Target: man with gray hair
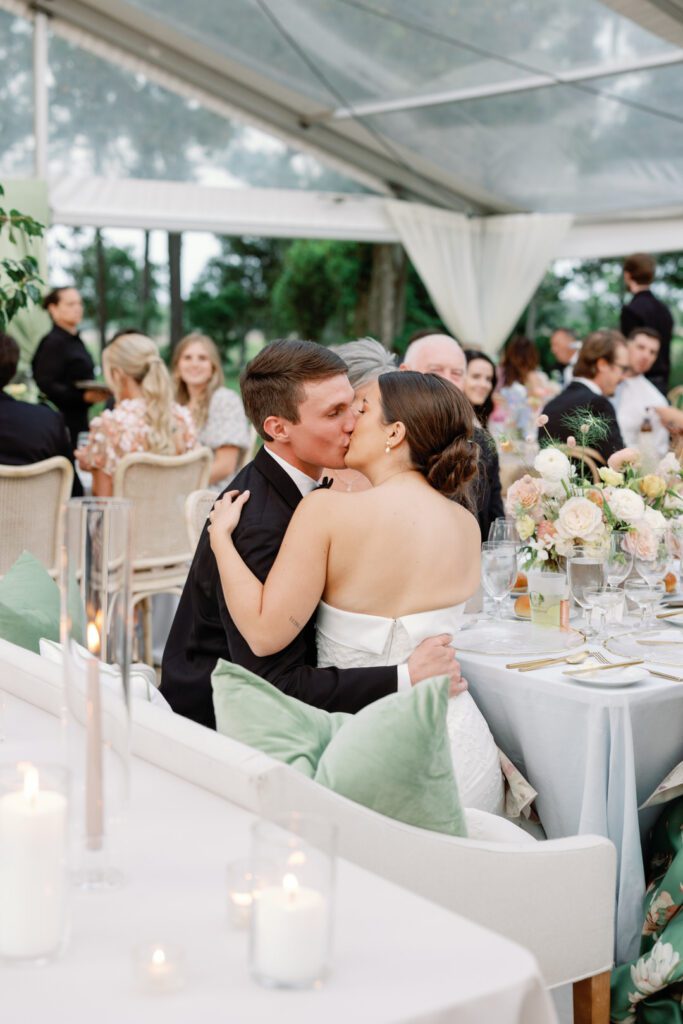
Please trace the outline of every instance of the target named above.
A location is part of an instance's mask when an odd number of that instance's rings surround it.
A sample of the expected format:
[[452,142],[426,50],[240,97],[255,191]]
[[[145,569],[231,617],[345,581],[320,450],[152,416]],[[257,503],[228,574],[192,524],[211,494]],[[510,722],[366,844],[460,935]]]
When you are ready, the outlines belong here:
[[[463,392],[466,368],[466,358],[463,350],[455,339],[443,334],[431,334],[418,338],[409,345],[400,369],[435,374],[448,380]],[[474,438],[480,450],[479,468],[476,497],[477,516],[483,540],[487,540],[490,526],[496,518],[504,516],[498,455],[492,437],[477,425],[474,431]]]
[[329,346],[330,350],[340,356],[346,365],[349,381],[354,391],[371,383],[384,373],[397,370],[396,358],[378,341],[370,337],[366,337],[335,346]]

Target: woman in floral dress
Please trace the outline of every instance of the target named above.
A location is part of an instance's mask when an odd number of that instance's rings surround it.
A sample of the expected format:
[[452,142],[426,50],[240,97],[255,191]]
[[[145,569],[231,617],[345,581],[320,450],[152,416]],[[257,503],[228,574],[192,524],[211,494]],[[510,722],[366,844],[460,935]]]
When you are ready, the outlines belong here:
[[103,352],[103,366],[106,379],[115,396],[116,406],[92,420],[86,445],[75,452],[81,469],[92,472],[94,496],[108,496],[112,494],[114,470],[118,461],[124,456],[133,452],[148,452],[167,455],[183,454],[196,446],[197,439],[196,430],[189,411],[174,402],[170,376],[153,340],[141,334],[131,333],[118,336]]

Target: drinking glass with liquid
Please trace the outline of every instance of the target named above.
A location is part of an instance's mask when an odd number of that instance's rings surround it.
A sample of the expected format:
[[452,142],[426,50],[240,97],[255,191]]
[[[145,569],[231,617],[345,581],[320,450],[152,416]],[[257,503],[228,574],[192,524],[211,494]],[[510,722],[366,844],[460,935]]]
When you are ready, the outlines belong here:
[[591,588],[604,586],[606,579],[606,565],[604,554],[597,553],[595,549],[582,546],[576,546],[567,558],[567,575],[571,595],[584,612],[584,623],[582,628],[587,638],[596,636],[596,632],[591,623],[590,619],[591,603],[586,592]]

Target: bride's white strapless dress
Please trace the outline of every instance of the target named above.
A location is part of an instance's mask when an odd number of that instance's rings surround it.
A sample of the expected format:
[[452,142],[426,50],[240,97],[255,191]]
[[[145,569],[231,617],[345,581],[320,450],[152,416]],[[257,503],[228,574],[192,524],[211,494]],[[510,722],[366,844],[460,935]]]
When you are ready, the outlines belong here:
[[[443,633],[457,634],[464,611],[464,605],[403,616],[398,619],[345,611],[321,602],[316,616],[318,665],[322,667],[335,666],[342,668],[380,666],[403,663],[423,639]],[[497,814],[503,814],[503,780],[497,749],[489,729],[470,694],[466,692],[450,699],[447,720],[453,763],[462,805]]]

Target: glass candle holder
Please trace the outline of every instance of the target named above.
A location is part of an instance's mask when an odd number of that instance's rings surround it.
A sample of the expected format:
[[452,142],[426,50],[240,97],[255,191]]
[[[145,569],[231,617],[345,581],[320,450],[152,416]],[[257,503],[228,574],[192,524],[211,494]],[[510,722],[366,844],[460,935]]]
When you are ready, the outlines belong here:
[[186,979],[185,951],[179,945],[162,942],[151,942],[135,946],[132,951],[132,962],[135,981],[138,988],[151,994],[161,994],[176,991],[184,986]]
[[40,963],[47,962],[59,954],[66,939],[69,883],[67,857],[67,776],[64,769],[57,766],[23,762],[14,766],[0,767],[0,957],[10,960]]
[[246,929],[250,924],[253,896],[252,892],[255,876],[251,862],[245,859],[236,861],[228,864],[226,869],[228,918],[231,925],[237,929]]
[[71,789],[71,822],[72,864],[77,885],[99,888],[118,884],[124,875],[123,837],[128,795],[130,718],[129,711],[129,670],[132,629],[132,613],[130,597],[130,537],[131,503],[125,500],[88,498],[72,500],[67,504],[61,579],[61,622],[68,761]]
[[268,987],[303,989],[319,985],[329,973],[333,924],[333,890],[337,829],[331,822],[311,816],[296,814],[274,822],[257,821],[252,828],[252,860],[259,865],[258,878],[254,883],[250,935],[250,969],[255,981]]

